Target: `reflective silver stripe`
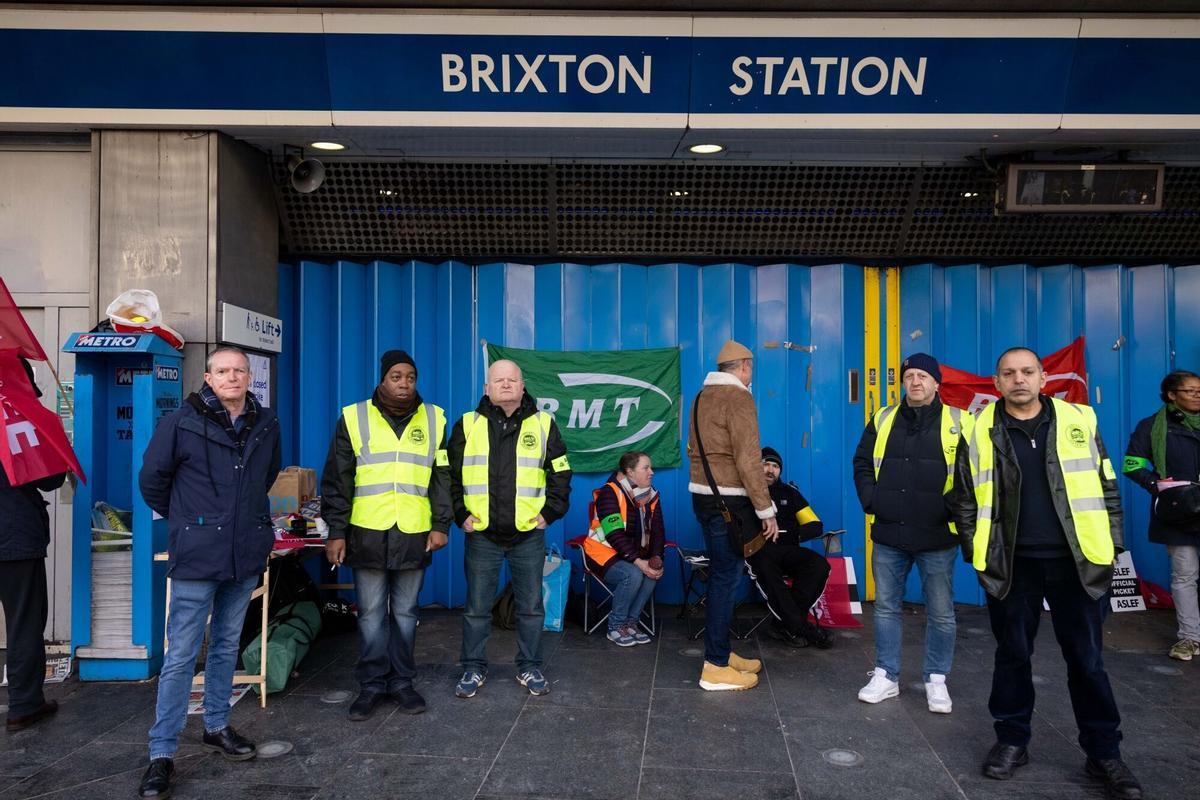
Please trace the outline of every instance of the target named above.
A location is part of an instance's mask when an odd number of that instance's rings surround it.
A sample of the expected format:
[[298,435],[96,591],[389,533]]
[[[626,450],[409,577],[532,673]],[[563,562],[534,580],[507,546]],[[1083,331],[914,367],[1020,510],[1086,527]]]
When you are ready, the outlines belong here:
[[1062,467],[1064,472],[1085,472],[1097,470],[1097,464],[1090,458],[1077,458],[1075,459],[1069,459],[1062,462]]
[[542,497],[545,495],[545,491],[544,487],[517,487],[515,493],[517,497]]
[[899,406],[887,406],[879,412],[879,418],[876,429],[876,433],[881,429],[888,419],[896,410]]
[[414,484],[396,483],[394,486],[396,492],[402,494],[415,495],[421,497],[428,497],[428,487]]
[[1072,512],[1106,511],[1107,507],[1103,498],[1077,498],[1071,500],[1070,504]]
[[975,484],[977,487],[981,485],[992,481],[994,477],[994,469],[979,470],[975,479]]
[[408,463],[428,467],[432,466],[432,460],[421,454],[398,452],[382,452],[378,453],[365,453],[357,458],[358,465],[373,465],[393,463]]
[[360,454],[365,454],[370,453],[370,438],[368,414],[369,412],[369,401],[363,401],[355,405],[361,446]]
[[469,495],[479,495],[486,496],[488,493],[488,487],[485,485],[464,485],[463,488],[464,494]]
[[883,461],[883,458],[874,458],[873,460],[874,466],[876,469],[880,468]]
[[385,494],[394,491],[394,486],[391,482],[384,484],[366,484],[355,486],[355,497],[361,497]]
[[992,506],[989,505],[985,506],[979,506],[977,509],[976,519],[986,519],[990,521],[991,519]]
[[961,433],[961,416],[962,410],[951,406],[942,406],[948,410],[953,426],[959,428]]
[[488,466],[488,455],[474,455],[472,456],[464,456],[462,463],[462,467],[477,466]]
[[430,467],[434,464],[438,442],[437,437],[437,420],[436,413],[431,413],[428,404],[423,403],[422,407],[426,421],[428,448],[424,465]]
[[537,468],[541,468],[545,460],[532,457],[521,457],[519,455],[516,459],[516,467]]
[[[977,446],[978,438],[977,432],[979,431],[978,426],[973,433],[968,446],[968,454],[973,473],[978,475],[980,471],[980,458],[978,444]],[[975,482],[978,483],[978,477]]]

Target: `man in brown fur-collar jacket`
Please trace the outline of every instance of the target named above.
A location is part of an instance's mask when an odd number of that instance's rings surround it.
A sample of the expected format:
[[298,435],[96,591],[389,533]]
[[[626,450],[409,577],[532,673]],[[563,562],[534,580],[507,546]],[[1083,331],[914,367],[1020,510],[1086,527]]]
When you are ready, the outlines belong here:
[[775,505],[771,501],[762,468],[756,409],[749,387],[753,370],[753,353],[744,346],[730,339],[721,349],[717,358],[718,371],[708,373],[694,407],[688,445],[693,510],[703,530],[710,561],[706,600],[705,660],[699,685],[707,691],[745,690],[755,686],[762,662],[741,657],[731,651],[729,635],[735,592],[742,573],[742,547],[729,541],[729,530],[702,464],[697,437],[703,446],[718,491],[732,515],[743,521],[743,532],[753,537],[759,524],[764,535],[773,542],[778,536]]

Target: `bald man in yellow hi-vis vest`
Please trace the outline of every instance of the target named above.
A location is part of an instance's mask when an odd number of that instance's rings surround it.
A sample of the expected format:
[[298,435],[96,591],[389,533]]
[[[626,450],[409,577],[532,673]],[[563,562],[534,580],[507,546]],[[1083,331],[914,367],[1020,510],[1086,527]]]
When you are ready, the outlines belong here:
[[1035,694],[1030,665],[1044,600],[1049,604],[1053,629],[1067,667],[1067,682],[1088,774],[1102,781],[1113,800],[1140,800],[1142,787],[1120,756],[1120,716],[1102,658],[1103,623],[1110,610],[1109,595],[1115,557],[1123,548],[1123,519],[1116,476],[1099,433],[1094,409],[1041,394],[1047,380],[1040,360],[1034,351],[1018,346],[1000,355],[993,380],[1003,398],[980,411],[966,447],[958,449],[955,487],[950,502],[965,550],[986,593],[992,631],[997,643],[989,704],[997,740],[984,760],[983,774],[1004,781],[1027,762]]
[[487,678],[488,664],[486,650],[492,619],[491,611],[503,562],[509,563],[517,620],[517,681],[536,696],[551,691],[542,671],[541,638],[545,615],[542,596],[546,527],[562,517],[569,507],[571,471],[566,446],[552,415],[538,410],[524,383],[521,367],[506,359],[490,364],[485,391],[475,411],[466,413],[454,427],[448,448],[455,519],[466,535],[464,561],[467,583],[467,601],[463,616],[462,677],[455,689],[458,698],[473,698]]
[[329,563],[353,566],[359,615],[360,658],[355,670],[361,693],[348,710],[351,721],[365,721],[390,694],[404,713],[417,714],[425,711],[425,701],[412,685],[416,670],[414,652],[418,596],[433,552],[445,546],[452,515],[448,463],[445,449],[446,421],[442,408],[423,401],[417,390],[417,369],[414,360],[403,350],[388,350],[381,358],[380,381],[371,398],[345,407],[335,429],[322,477],[322,514],[330,529],[326,552]]

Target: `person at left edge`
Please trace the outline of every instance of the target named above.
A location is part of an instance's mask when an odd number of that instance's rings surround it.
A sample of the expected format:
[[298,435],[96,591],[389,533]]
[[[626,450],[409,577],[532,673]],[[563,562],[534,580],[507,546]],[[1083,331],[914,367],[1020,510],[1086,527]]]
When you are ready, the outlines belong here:
[[414,360],[403,350],[388,350],[380,359],[380,381],[371,398],[345,407],[337,424],[322,477],[322,514],[330,529],[326,552],[330,564],[348,563],[353,569],[359,612],[360,658],[355,672],[361,692],[348,711],[351,721],[367,720],[386,697],[391,696],[406,714],[423,713],[426,702],[412,686],[416,670],[414,651],[419,592],[433,552],[445,546],[452,515],[445,444],[446,424],[443,408],[424,402],[417,390],[418,373]]
[[160,420],[144,455],[138,483],[147,505],[168,521],[168,575],[172,581],[167,633],[168,645],[159,679],[155,722],[149,733],[150,764],[140,783],[139,796],[160,798],[169,796],[179,735],[185,725],[195,662],[210,618],[204,689],[205,703],[203,745],[234,761],[254,759],[257,747],[228,725],[233,677],[246,610],[274,542],[267,494],[281,467],[280,430],[274,410],[261,405],[250,391],[250,366],[246,354],[236,347],[220,346],[208,356],[202,389],[188,396],[181,408]]
[[[65,473],[59,473],[32,482],[13,486],[4,471],[0,469],[0,599],[3,607],[7,633],[8,711],[6,730],[15,733],[57,712],[57,701],[44,699],[43,689],[46,661],[44,634],[48,612],[48,604],[45,562],[50,535],[50,528],[46,502],[39,493],[53,491],[63,484]],[[31,366],[26,359],[20,358],[33,392],[40,397]]]

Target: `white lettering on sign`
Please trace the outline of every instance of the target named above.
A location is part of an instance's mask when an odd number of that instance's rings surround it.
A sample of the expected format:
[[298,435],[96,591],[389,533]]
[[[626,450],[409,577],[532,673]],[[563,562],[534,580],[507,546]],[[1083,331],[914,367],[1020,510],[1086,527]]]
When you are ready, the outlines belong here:
[[581,399],[574,399],[567,428],[581,428],[586,427],[599,428],[604,404],[604,399],[596,399],[588,403]]
[[[861,96],[872,96],[887,90],[892,97],[901,94],[903,86],[910,95],[919,96],[923,94],[927,63],[927,57],[919,58],[915,70],[904,57],[895,57],[890,63],[877,56],[869,56],[850,63],[850,58],[823,56],[806,58],[798,56],[788,59],[778,56],[742,56],[733,59],[730,66],[736,81],[727,87],[737,97],[753,93],[784,96],[790,92],[821,96],[834,93],[844,97],[849,89]],[[762,67],[761,82],[756,82],[756,76],[749,70],[753,66]]]
[[652,55],[642,55],[640,68],[630,56],[618,55],[616,61],[602,54],[591,54],[581,57],[571,54],[501,54],[497,57],[479,53],[441,53],[442,91],[449,94],[468,91],[472,93],[517,94],[528,92],[565,94],[578,87],[591,94],[604,94],[615,86],[618,95],[635,92],[651,94]]
[[89,334],[79,335],[74,346],[81,347],[110,348],[127,348],[135,346],[139,342],[139,337],[135,335]]
[[221,341],[266,351],[277,353],[282,351],[282,320],[228,303],[221,303]]

